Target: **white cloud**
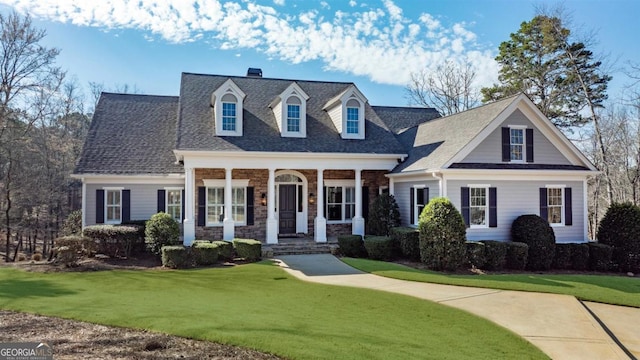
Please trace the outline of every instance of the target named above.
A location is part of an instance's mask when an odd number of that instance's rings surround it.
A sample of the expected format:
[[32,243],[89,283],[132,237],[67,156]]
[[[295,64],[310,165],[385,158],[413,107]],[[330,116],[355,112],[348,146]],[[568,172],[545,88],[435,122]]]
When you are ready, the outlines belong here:
[[[332,15],[326,11],[313,10],[295,14],[286,14],[284,10],[258,4],[253,0],[224,1],[220,0],[113,0],[91,1],[56,0],[0,0],[22,12],[28,13],[35,17],[72,24],[110,29],[137,29],[143,31],[143,36],[156,40],[160,38],[177,43],[213,40],[221,49],[236,50],[251,48],[270,57],[295,64],[314,60],[323,62],[325,69],[365,76],[376,82],[389,84],[406,85],[411,73],[422,69],[433,70],[445,59],[460,60],[469,58],[477,69],[480,84],[488,85],[497,78],[497,66],[490,51],[478,50],[477,37],[464,22],[447,26],[431,14],[423,13],[417,19],[405,17],[402,9],[391,0],[383,0],[383,6],[374,7],[364,4],[352,12],[345,10],[337,11]],[[272,0],[273,4],[283,5],[286,0]],[[321,7],[330,8],[329,4],[322,0]],[[349,6],[356,7],[356,0],[351,0]]]

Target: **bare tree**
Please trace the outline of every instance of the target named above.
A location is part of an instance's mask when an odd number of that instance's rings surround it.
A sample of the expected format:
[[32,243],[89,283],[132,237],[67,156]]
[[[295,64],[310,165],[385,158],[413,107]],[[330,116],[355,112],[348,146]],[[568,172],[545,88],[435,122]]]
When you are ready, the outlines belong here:
[[412,73],[410,84],[406,86],[405,92],[410,104],[436,108],[437,111],[444,116],[449,115],[475,107],[479,102],[479,92],[474,86],[474,81],[476,77],[476,73],[474,68],[470,62],[458,63],[451,60],[447,60],[442,64],[436,67],[435,71],[424,69],[416,73]]

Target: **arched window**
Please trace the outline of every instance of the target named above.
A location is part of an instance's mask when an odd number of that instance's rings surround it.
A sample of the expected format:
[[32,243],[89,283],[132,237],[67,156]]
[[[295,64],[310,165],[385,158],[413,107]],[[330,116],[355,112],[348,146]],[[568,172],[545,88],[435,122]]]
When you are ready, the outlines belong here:
[[346,109],[346,133],[349,134],[355,134],[355,135],[359,134],[360,122],[360,102],[354,99],[347,100]]

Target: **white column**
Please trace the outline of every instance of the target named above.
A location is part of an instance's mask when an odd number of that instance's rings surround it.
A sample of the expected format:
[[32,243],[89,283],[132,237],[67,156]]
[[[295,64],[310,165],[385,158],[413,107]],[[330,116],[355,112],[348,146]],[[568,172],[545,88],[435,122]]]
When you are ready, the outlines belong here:
[[227,168],[225,172],[224,204],[223,236],[223,240],[232,241],[234,237],[234,221],[232,215],[232,168]]
[[87,211],[86,206],[87,198],[86,185],[85,178],[82,178],[82,202],[81,206],[82,216],[82,228],[86,227],[87,226],[86,215]]
[[185,168],[185,199],[183,199],[183,205],[185,208],[185,218],[183,221],[183,244],[186,246],[191,246],[195,238],[195,218],[194,211],[195,207],[194,204],[195,193],[194,168]]
[[266,240],[268,244],[274,244],[278,242],[277,235],[277,220],[275,216],[275,208],[276,204],[275,193],[275,169],[270,168],[269,171],[268,183],[267,198],[267,202],[268,210],[266,227]]
[[355,169],[355,215],[352,219],[352,234],[364,236],[365,228],[364,219],[362,216],[362,207],[363,203],[362,198],[362,188],[361,173],[361,169]]
[[316,242],[327,242],[326,229],[326,219],[324,216],[324,204],[325,196],[323,193],[323,173],[324,169],[317,169],[317,194],[316,198],[317,210],[317,215],[314,221],[314,236]]
[[394,184],[395,186],[394,179],[395,178],[391,178],[393,177],[389,178],[389,194],[393,196],[395,196],[395,189]]

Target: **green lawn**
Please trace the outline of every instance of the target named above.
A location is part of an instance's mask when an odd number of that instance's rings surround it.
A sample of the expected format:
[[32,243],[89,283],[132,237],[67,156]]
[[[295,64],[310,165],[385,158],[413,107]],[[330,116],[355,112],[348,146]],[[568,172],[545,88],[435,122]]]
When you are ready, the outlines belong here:
[[343,258],[344,262],[360,270],[382,276],[399,279],[412,281],[475,287],[536,292],[541,292],[573,295],[579,299],[610,304],[640,307],[640,278],[633,278],[622,276],[588,275],[521,274],[487,275],[450,275],[437,272],[420,270],[398,264],[365,259]]
[[494,359],[501,358],[538,359],[547,358],[540,351],[516,335],[485,320],[446,306],[409,297],[370,290],[321,285],[299,281],[271,263],[264,262],[233,267],[175,271],[165,270],[143,271],[109,271],[74,273],[31,273],[9,268],[0,269],[0,308],[74,319],[109,325],[147,329],[181,336],[249,347],[295,359],[400,359],[423,358],[450,359]]

